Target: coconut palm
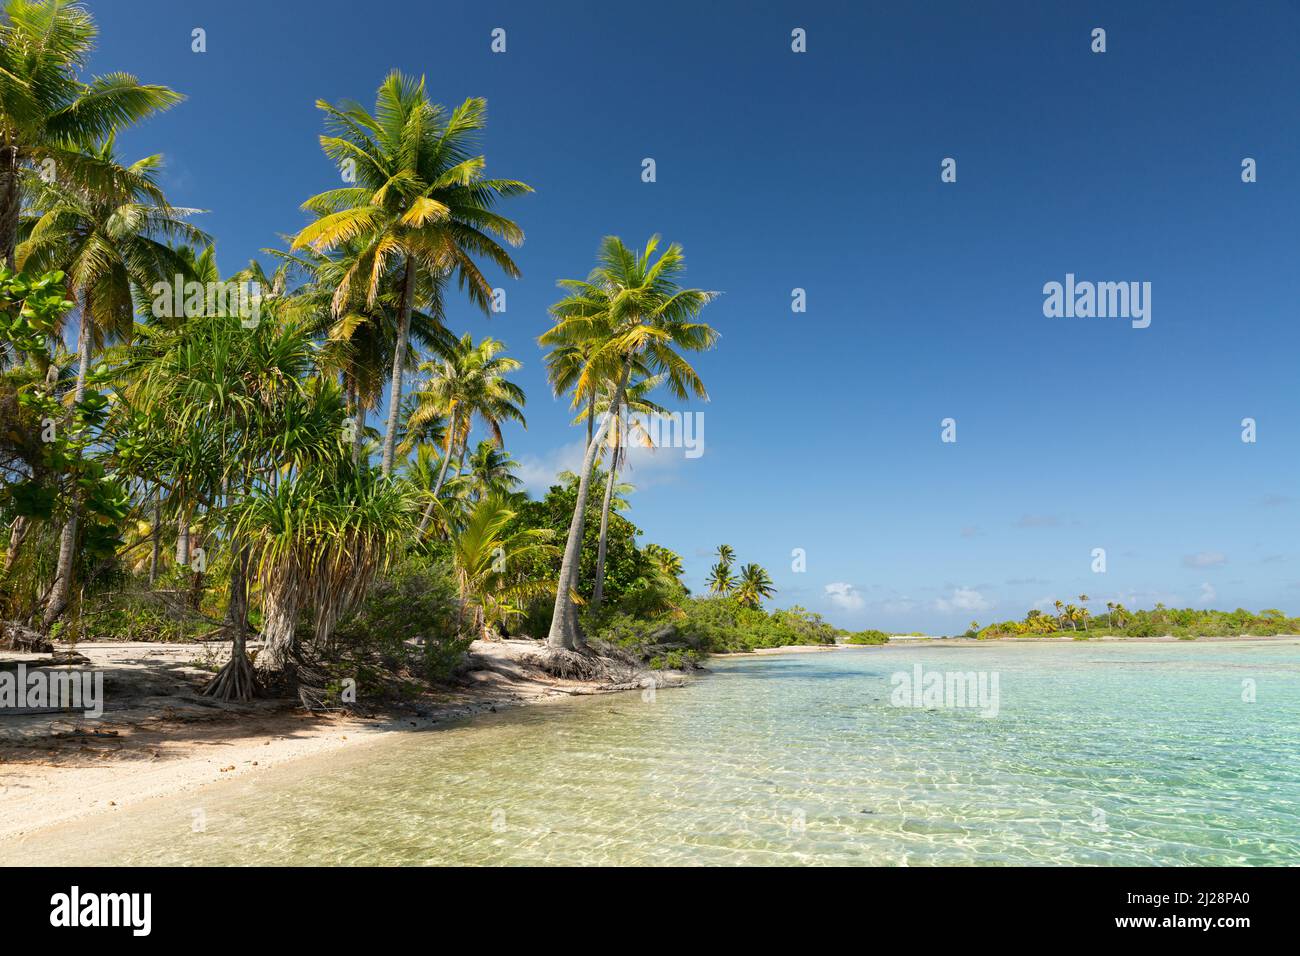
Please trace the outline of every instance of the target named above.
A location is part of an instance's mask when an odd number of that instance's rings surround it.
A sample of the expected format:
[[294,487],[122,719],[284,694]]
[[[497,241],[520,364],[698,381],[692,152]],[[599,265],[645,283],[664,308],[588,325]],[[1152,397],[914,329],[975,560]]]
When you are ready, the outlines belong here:
[[[430,102],[423,82],[393,71],[379,87],[373,114],[356,103],[316,103],[326,114],[327,133],[320,140],[326,155],[355,174],[356,185],[319,193],[302,206],[319,217],[295,236],[292,249],[311,247],[321,253],[355,241],[360,252],[335,289],[334,311],[341,314],[354,289],[363,289],[367,303],[377,303],[385,274],[400,268],[400,293],[381,467],[385,476],[392,470],[411,315],[421,275],[440,278],[454,274],[474,304],[489,313],[493,290],[474,260],[478,255],[514,278],[519,269],[493,235],[517,246],[524,239],[520,227],[491,210],[497,199],[532,191],[524,182],[483,178],[484,157],[473,154],[477,138],[486,125],[486,101],[471,97],[450,113]],[[429,295],[441,296],[443,282],[431,282]],[[440,302],[428,310],[441,315]]]
[[[15,254],[22,268],[33,272],[64,271],[69,294],[80,306],[77,375],[72,397],[74,406],[84,401],[93,348],[101,348],[108,338],[128,338],[132,332],[137,293],[145,292],[158,280],[185,272],[186,263],[166,242],[179,240],[207,242],[207,236],[184,219],[197,210],[177,209],[155,201],[154,177],[162,158],[153,155],[125,167],[131,178],[154,188],[139,188],[126,202],[55,181],[40,184],[33,196],[34,215],[22,223],[20,232],[24,237]],[[70,496],[53,586],[48,595],[42,623],[46,629],[64,613],[70,592],[80,504],[76,493]],[[115,167],[111,138],[91,151],[105,167]]]
[[680,556],[666,547],[651,543],[645,547],[644,552],[647,558],[657,567],[660,572],[670,578],[675,579],[679,578],[683,572],[683,564]]
[[734,549],[730,545],[723,544],[718,546],[715,552],[719,562],[728,567],[734,563],[735,557]]
[[475,501],[491,496],[506,498],[522,486],[523,481],[515,472],[518,463],[492,440],[481,440],[469,456],[467,463],[471,487],[470,496]]
[[741,567],[735,591],[736,596],[741,603],[749,607],[758,608],[763,599],[769,598],[775,594],[775,588],[767,571],[757,564],[751,563]]
[[129,168],[105,161],[98,154],[80,147],[106,139],[116,129],[131,125],[180,101],[181,95],[163,86],[141,84],[129,73],[113,73],[82,82],[77,73],[86,64],[98,31],[85,6],[66,0],[7,0],[0,16],[0,258],[11,268],[15,267],[22,185],[34,166],[39,166],[45,180],[57,180],[113,203],[133,202],[143,193],[160,205],[164,201],[155,184],[137,179]]
[[711,593],[722,595],[728,595],[735,589],[737,582],[735,576],[731,573],[730,564],[719,562],[713,565],[706,583]]
[[[505,376],[521,367],[521,362],[501,354],[505,344],[488,337],[476,344],[467,332],[442,359],[425,363],[420,367],[429,377],[415,394],[415,407],[408,420],[408,430],[419,430],[428,419],[445,417],[448,421],[445,433],[442,468],[433,491],[435,500],[440,492],[453,456],[459,448],[457,475],[461,471],[472,425],[476,420],[486,427],[497,446],[503,443],[501,427],[506,421],[516,421],[527,427],[522,408],[525,401],[524,391]],[[420,533],[424,531],[432,517],[430,506],[421,522]]]
[[[702,381],[679,352],[711,348],[718,334],[707,325],[693,321],[717,293],[681,287],[678,283],[686,266],[680,245],[672,244],[656,258],[660,237],[653,236],[639,255],[626,247],[620,239],[610,236],[602,240],[596,267],[585,280],[563,280],[558,284],[569,293],[550,309],[556,324],[538,340],[546,348],[592,345],[574,388],[575,407],[599,389],[609,388],[611,411],[622,406],[632,372],[640,366],[651,374],[663,374],[670,390],[677,398],[707,397]],[[583,644],[573,603],[590,478],[598,450],[615,417],[607,412],[587,448],[562,563],[548,642],[552,650],[570,650]]]

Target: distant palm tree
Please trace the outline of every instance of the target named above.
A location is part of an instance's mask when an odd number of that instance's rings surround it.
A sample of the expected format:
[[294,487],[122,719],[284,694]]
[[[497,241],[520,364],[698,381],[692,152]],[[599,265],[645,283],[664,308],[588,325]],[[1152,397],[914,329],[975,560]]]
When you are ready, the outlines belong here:
[[1085,604],[1091,599],[1087,594],[1082,594],[1078,596],[1080,601],[1084,606],[1082,608],[1081,620],[1083,621],[1085,631],[1088,631],[1088,621],[1091,615]]
[[[435,277],[455,273],[474,304],[490,313],[493,289],[472,257],[481,255],[512,278],[520,274],[514,262],[492,235],[519,246],[524,234],[517,224],[491,210],[497,199],[532,191],[521,181],[483,178],[484,157],[473,155],[478,136],[486,126],[486,100],[471,97],[449,114],[428,99],[424,82],[393,70],[378,89],[374,114],[355,103],[316,103],[327,115],[327,134],[321,137],[322,148],[333,161],[353,167],[358,185],[329,190],[313,197],[302,205],[319,218],[296,235],[291,248],[311,247],[320,253],[360,239],[361,252],[336,289],[335,310],[341,311],[354,287],[365,288],[368,303],[376,302],[390,263],[400,268],[400,297],[381,464],[383,475],[392,472],[410,321],[420,273]],[[435,303],[429,311],[441,316],[443,308]],[[432,284],[433,294],[441,295],[442,283]]]
[[728,567],[734,563],[735,555],[734,549],[730,545],[723,544],[718,546],[715,552],[720,563]]
[[[415,394],[415,408],[408,420],[408,430],[417,430],[431,418],[447,417],[442,468],[432,493],[435,499],[440,492],[451,460],[459,447],[457,475],[462,468],[473,420],[477,419],[487,427],[495,444],[502,445],[501,425],[508,420],[526,424],[522,408],[525,401],[524,392],[518,385],[507,380],[506,375],[521,368],[521,362],[500,354],[505,346],[499,341],[488,337],[476,344],[468,332],[457,341],[449,356],[420,366],[430,377]],[[431,507],[426,509],[420,528],[421,533],[426,529],[432,514]]]
[[723,595],[730,594],[736,587],[736,578],[731,572],[729,565],[719,562],[712,566],[709,577],[706,582],[711,593]]
[[82,148],[110,137],[113,131],[138,122],[179,102],[184,97],[165,86],[140,84],[134,76],[117,72],[82,82],[76,74],[88,61],[98,30],[84,5],[63,0],[7,0],[0,15],[0,260],[13,269],[16,263],[22,180],[32,167],[51,161],[58,180],[97,197],[99,201],[116,204],[134,201],[142,193],[159,206],[165,202],[155,183],[138,179],[128,168],[104,161],[98,153]]
[[769,598],[775,594],[775,588],[771,579],[766,570],[757,564],[749,563],[740,568],[739,582],[736,588],[736,595],[742,604],[755,608],[759,607],[763,599]]
[[666,547],[651,543],[645,547],[644,553],[659,570],[668,577],[675,579],[680,577],[683,572],[683,564],[680,556]]

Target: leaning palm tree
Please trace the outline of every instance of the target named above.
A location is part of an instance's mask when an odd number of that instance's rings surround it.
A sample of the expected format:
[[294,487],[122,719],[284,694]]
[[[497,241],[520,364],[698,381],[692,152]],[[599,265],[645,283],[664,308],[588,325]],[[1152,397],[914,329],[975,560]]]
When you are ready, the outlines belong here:
[[[184,220],[198,210],[178,209],[153,199],[158,192],[154,178],[162,157],[150,156],[124,167],[130,178],[151,188],[139,188],[126,202],[55,181],[39,184],[32,199],[35,214],[23,223],[19,232],[25,237],[17,249],[17,259],[24,269],[36,272],[59,270],[66,274],[69,296],[79,303],[78,364],[72,399],[74,405],[83,401],[94,348],[101,348],[108,338],[129,338],[133,329],[136,297],[157,281],[185,271],[187,264],[167,243],[171,241],[207,242],[208,236]],[[48,596],[42,622],[47,629],[65,610],[70,592],[79,516],[78,497],[73,493],[61,539],[55,579]],[[90,151],[104,167],[116,167],[111,138]]]
[[[718,333],[695,319],[717,293],[683,288],[678,283],[686,267],[680,245],[673,244],[656,258],[660,237],[653,236],[639,255],[626,247],[620,239],[610,236],[602,240],[597,266],[585,280],[560,280],[568,295],[550,309],[556,324],[538,340],[544,347],[553,348],[589,343],[593,346],[573,390],[577,405],[599,385],[611,388],[610,410],[622,406],[631,374],[640,366],[652,374],[664,373],[671,392],[683,401],[690,396],[707,397],[703,383],[678,350],[697,351],[712,347]],[[574,600],[590,478],[597,452],[614,419],[612,413],[606,413],[586,452],[564,553],[548,641],[552,650],[571,650],[585,643],[578,626]]]
[[737,583],[735,576],[731,572],[730,565],[720,562],[713,565],[706,583],[711,593],[722,595],[733,593]]
[[763,599],[770,598],[775,592],[775,588],[767,571],[757,564],[749,563],[740,568],[740,574],[735,593],[740,602],[749,607],[757,608]]
[[735,557],[734,549],[729,545],[723,544],[718,546],[715,552],[720,564],[729,567],[734,563]]
[[140,84],[134,76],[117,72],[82,82],[77,74],[86,64],[98,32],[91,16],[82,4],[63,0],[7,0],[0,14],[0,258],[12,269],[15,265],[23,180],[38,166],[47,181],[56,179],[99,196],[107,202],[130,202],[142,191],[159,204],[163,198],[153,183],[139,181],[128,168],[105,162],[96,154],[80,147],[103,140],[118,128],[133,124],[182,100],[181,95],[163,86]]
[[[471,97],[450,113],[429,101],[424,82],[393,71],[379,87],[373,115],[357,103],[316,103],[326,114],[327,133],[320,140],[326,155],[355,174],[356,185],[322,192],[302,205],[319,217],[295,236],[292,249],[310,247],[321,253],[355,241],[360,252],[335,289],[334,309],[340,313],[355,288],[364,290],[367,303],[378,301],[383,278],[390,268],[400,268],[400,293],[381,467],[386,476],[393,466],[411,314],[421,276],[441,278],[454,274],[474,304],[489,313],[493,290],[473,258],[480,255],[512,277],[520,274],[514,262],[493,235],[515,246],[523,241],[523,231],[515,223],[491,210],[497,199],[532,191],[519,181],[483,178],[484,156],[474,154],[477,138],[486,125],[486,100]],[[442,282],[433,282],[431,294],[441,295]],[[441,315],[441,307],[435,304],[430,311]]]

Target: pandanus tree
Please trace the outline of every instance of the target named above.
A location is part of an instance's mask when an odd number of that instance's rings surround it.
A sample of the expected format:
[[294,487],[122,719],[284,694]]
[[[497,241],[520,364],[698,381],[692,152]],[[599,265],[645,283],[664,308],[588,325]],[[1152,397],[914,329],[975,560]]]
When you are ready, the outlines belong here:
[[117,129],[133,124],[177,103],[181,95],[163,86],[141,84],[129,73],[112,73],[83,82],[78,73],[86,65],[98,31],[84,4],[60,0],[7,0],[0,12],[0,260],[14,268],[24,180],[56,180],[112,203],[135,202],[142,192],[161,205],[163,199],[155,183],[138,179],[130,170],[81,147],[102,141]]
[[[247,328],[236,315],[199,315],[175,326],[143,325],[121,374],[120,403],[125,424],[116,444],[123,469],[161,484],[176,507],[205,507],[218,544],[229,549],[232,569],[226,624],[232,640],[232,659],[215,680],[213,690],[218,696],[245,698],[253,691],[253,673],[244,649],[253,576],[284,573],[265,549],[277,514],[295,520],[308,510],[302,504],[306,487],[298,479],[325,481],[324,476],[339,477],[339,458],[350,457],[342,436],[343,402],[337,384],[316,374],[317,351],[310,327],[283,318],[277,303],[264,310],[256,327]],[[285,632],[281,616],[276,646],[267,663],[279,666],[293,650],[293,631]],[[282,609],[287,599],[263,589],[263,597]],[[322,498],[343,494],[333,488],[319,492]]]
[[[708,397],[702,382],[680,352],[710,349],[718,334],[707,325],[694,320],[717,293],[679,286],[686,265],[680,245],[672,244],[658,256],[659,236],[653,236],[639,254],[628,248],[619,238],[610,236],[602,240],[597,265],[585,280],[561,280],[559,284],[568,294],[551,308],[555,325],[538,339],[544,348],[563,348],[587,344],[587,356],[574,386],[574,407],[603,388],[609,388],[611,410],[622,407],[633,370],[642,366],[650,374],[663,374],[672,395],[684,400],[691,396]],[[590,479],[598,450],[613,422],[613,414],[606,413],[586,449],[575,506],[566,542],[548,640],[552,650],[571,650],[586,645],[578,625],[574,600]]]
[[[355,242],[358,253],[335,288],[334,309],[341,314],[354,289],[362,290],[369,305],[379,300],[385,274],[392,268],[400,270],[400,295],[387,402],[387,420],[382,448],[381,469],[386,476],[393,468],[411,315],[421,277],[439,279],[453,275],[475,305],[490,313],[493,289],[474,259],[482,258],[514,278],[518,269],[497,238],[516,246],[524,240],[519,225],[492,210],[498,199],[532,191],[528,185],[514,180],[486,178],[484,156],[474,154],[478,139],[486,125],[486,100],[471,97],[449,113],[429,100],[424,82],[393,71],[379,88],[373,114],[352,101],[334,105],[319,100],[317,105],[326,115],[327,133],[319,138],[324,151],[356,185],[321,192],[303,205],[318,218],[296,235],[291,248],[324,252]],[[441,296],[443,282],[429,282],[430,295]],[[443,309],[435,304],[428,310],[439,316]]]
[[[70,297],[79,304],[78,360],[76,381],[71,400],[74,407],[84,401],[93,350],[100,350],[110,338],[130,339],[137,299],[146,299],[151,285],[185,271],[185,262],[167,243],[178,241],[207,241],[207,236],[185,220],[197,210],[177,209],[155,199],[158,194],[155,178],[162,157],[150,156],[124,167],[124,178],[141,185],[129,197],[105,196],[55,179],[32,186],[32,215],[22,222],[17,258],[24,270],[37,272],[64,271]],[[55,578],[41,622],[47,628],[64,613],[69,597],[78,530],[79,497],[74,489],[69,495]],[[116,168],[111,138],[90,151],[98,163],[107,168]]]

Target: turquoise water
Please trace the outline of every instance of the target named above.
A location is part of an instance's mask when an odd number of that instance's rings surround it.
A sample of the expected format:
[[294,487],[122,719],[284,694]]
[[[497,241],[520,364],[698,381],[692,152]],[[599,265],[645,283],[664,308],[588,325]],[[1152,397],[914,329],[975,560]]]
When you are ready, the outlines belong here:
[[[6,846],[3,858],[75,863],[370,864],[1300,864],[1300,643],[1288,643],[1042,644],[947,647],[905,645],[714,662],[711,674],[686,688],[592,698],[492,715],[463,725],[406,734],[339,756],[314,758],[116,814],[109,823],[67,825]],[[997,674],[998,715],[984,718],[971,708],[894,706],[891,674],[928,670]],[[1255,702],[1242,700],[1253,681]]]

